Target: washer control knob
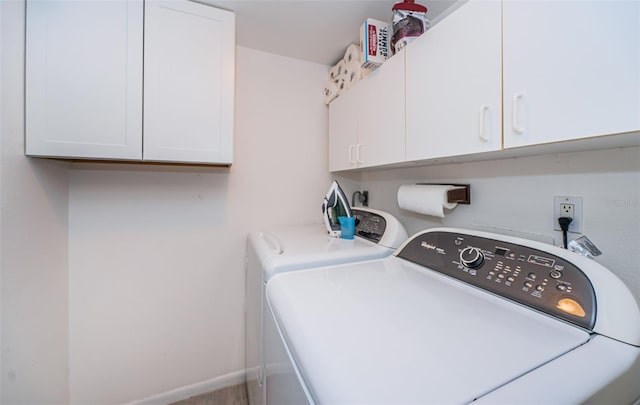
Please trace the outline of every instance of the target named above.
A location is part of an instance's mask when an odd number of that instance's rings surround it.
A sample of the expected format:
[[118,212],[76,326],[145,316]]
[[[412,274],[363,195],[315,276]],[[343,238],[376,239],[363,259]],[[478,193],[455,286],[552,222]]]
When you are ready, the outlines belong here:
[[460,260],[463,265],[468,268],[478,268],[483,264],[484,260],[484,256],[482,252],[478,248],[472,247],[467,247],[460,252]]

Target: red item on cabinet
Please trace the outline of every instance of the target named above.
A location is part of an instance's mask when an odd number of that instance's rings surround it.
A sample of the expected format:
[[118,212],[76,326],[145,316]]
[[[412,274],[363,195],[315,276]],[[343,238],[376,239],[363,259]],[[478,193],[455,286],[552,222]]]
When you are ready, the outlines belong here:
[[429,27],[429,22],[426,17],[427,9],[425,6],[415,3],[414,0],[404,0],[403,2],[395,4],[392,9],[393,13],[393,35],[391,41],[391,48],[395,54],[410,42],[417,37],[423,34]]

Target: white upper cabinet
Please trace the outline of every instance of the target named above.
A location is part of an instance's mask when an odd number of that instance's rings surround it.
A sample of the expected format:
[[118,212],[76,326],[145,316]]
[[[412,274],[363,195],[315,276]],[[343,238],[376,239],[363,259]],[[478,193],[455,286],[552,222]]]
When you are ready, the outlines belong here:
[[329,167],[331,171],[336,171],[352,169],[357,167],[355,151],[356,145],[358,141],[358,104],[363,97],[360,94],[360,87],[356,85],[332,101],[329,106]]
[[[362,100],[354,107],[336,99],[330,109],[330,117],[339,116],[341,125],[330,125],[330,142],[334,145],[349,141],[351,155],[340,147],[339,156],[352,158],[349,165],[330,165],[332,171],[402,162],[467,157],[476,159],[484,155],[494,158],[503,150],[510,149],[509,156],[544,152],[579,150],[592,147],[611,147],[637,145],[640,137],[640,1],[564,1],[470,0],[461,5],[405,48],[406,72],[396,71],[375,85],[370,76],[356,86]],[[406,81],[406,141],[402,141],[402,124],[389,125],[386,115],[377,130],[363,131],[363,103],[370,102],[373,94],[383,95],[389,91],[389,83],[400,84],[404,77]],[[366,158],[375,143],[395,157],[385,162]],[[357,125],[358,138],[345,141],[337,129]],[[397,161],[390,141],[406,147],[405,157]],[[385,100],[391,115],[400,116],[397,107],[403,104]],[[343,105],[358,112],[357,123],[346,121],[357,116],[341,110]],[[376,114],[384,116],[384,107],[378,106]],[[393,58],[377,70],[386,68]],[[350,97],[349,91],[340,98]]]
[[407,161],[444,157],[499,150],[501,146],[502,103],[501,96],[501,3],[497,1],[469,1],[413,42],[406,49],[406,90],[407,98],[406,113],[407,125],[406,139]]
[[404,74],[405,64],[405,52],[403,51],[388,60],[380,67],[371,73],[357,85],[361,87],[360,113],[359,118],[359,136],[356,148],[356,157],[360,167],[370,167],[402,162],[405,156],[405,78]]
[[235,43],[234,14],[188,1],[146,1],[145,6],[145,19],[144,112],[144,160],[207,163],[232,163],[232,153],[233,113]]
[[142,155],[143,10],[143,3],[139,1],[31,1],[27,1],[26,61],[26,151],[27,155],[55,157],[121,159],[141,159]]
[[335,171],[384,165],[403,161],[405,153],[405,112],[404,51],[389,60],[332,102],[329,107],[329,166],[331,171]]
[[235,21],[232,13],[184,0],[156,1],[129,0],[125,1],[27,0],[26,88],[26,155],[47,157],[217,164],[232,163],[233,145],[234,68],[235,58]]
[[506,148],[622,133],[640,130],[640,1],[504,1],[504,38],[504,144]]

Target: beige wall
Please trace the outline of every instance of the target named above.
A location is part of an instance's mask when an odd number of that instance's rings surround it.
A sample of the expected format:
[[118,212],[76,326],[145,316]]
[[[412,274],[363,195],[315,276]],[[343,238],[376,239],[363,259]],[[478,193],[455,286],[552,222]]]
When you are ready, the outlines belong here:
[[68,257],[67,240],[68,164],[64,163],[26,158],[24,152],[24,1],[1,1],[1,83],[0,174],[0,232],[3,236],[0,254],[1,284],[1,403],[9,404],[68,403],[68,294],[67,279]]

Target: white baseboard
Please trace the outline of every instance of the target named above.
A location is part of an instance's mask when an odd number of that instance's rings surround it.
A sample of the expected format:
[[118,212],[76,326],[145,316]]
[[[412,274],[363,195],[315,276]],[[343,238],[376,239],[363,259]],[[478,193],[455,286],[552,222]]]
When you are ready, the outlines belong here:
[[199,395],[245,382],[245,371],[241,370],[211,379],[175,389],[138,400],[127,403],[126,405],[165,405]]

